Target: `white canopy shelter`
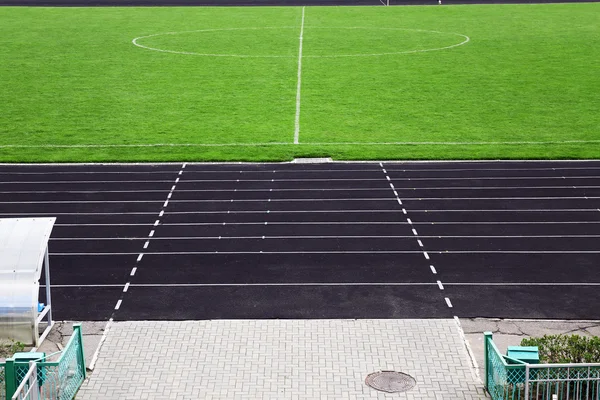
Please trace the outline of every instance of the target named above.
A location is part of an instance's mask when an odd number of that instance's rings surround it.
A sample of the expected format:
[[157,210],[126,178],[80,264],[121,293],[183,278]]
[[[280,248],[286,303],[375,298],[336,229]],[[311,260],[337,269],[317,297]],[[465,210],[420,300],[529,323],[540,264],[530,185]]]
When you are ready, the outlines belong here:
[[[37,347],[40,340],[38,325],[46,315],[49,319],[44,338],[52,325],[48,249],[48,242],[56,218],[51,218],[22,218],[0,219],[0,341],[13,340],[33,345]],[[42,311],[38,311],[39,281],[45,264],[46,298],[46,305]]]

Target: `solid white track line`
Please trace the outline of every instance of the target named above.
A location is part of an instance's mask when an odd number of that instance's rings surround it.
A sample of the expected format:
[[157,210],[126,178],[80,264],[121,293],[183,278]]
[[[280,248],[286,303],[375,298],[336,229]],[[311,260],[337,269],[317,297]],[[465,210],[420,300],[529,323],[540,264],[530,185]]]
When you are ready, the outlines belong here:
[[[439,287],[441,283],[435,282],[309,282],[291,283],[287,282],[279,283],[159,283],[137,284],[130,284],[127,289],[139,287],[207,287],[252,286],[428,286]],[[504,283],[486,282],[452,283],[445,282],[444,286],[479,286],[483,287],[490,286],[527,286],[550,287],[595,287],[600,286],[600,282],[508,282]],[[51,284],[51,288],[123,288],[123,284]],[[40,285],[40,287],[45,287],[45,285]]]

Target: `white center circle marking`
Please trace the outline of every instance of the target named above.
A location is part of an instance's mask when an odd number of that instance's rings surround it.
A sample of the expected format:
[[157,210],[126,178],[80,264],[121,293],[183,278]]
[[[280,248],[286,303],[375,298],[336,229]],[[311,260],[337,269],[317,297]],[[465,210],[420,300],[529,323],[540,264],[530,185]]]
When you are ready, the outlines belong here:
[[[457,33],[428,30],[404,28],[359,27],[304,27],[307,29],[321,29],[358,30],[362,29],[367,30],[377,30],[400,31],[435,34],[449,36],[453,36],[460,40],[453,44],[441,47],[409,50],[393,52],[386,52],[362,54],[363,53],[351,54],[310,55],[304,55],[303,58],[326,58],[349,57],[368,57],[407,54],[421,53],[445,50],[461,46],[469,42],[470,38],[466,35]],[[256,28],[230,28],[208,29],[160,33],[137,37],[131,41],[136,46],[148,50],[166,53],[188,55],[214,57],[260,58],[293,58],[298,57],[295,55],[267,55],[233,54],[209,53],[194,52],[171,50],[148,46],[140,43],[145,39],[162,36],[195,33],[229,31],[245,31],[256,30],[279,29],[299,29],[296,27],[260,27]]]

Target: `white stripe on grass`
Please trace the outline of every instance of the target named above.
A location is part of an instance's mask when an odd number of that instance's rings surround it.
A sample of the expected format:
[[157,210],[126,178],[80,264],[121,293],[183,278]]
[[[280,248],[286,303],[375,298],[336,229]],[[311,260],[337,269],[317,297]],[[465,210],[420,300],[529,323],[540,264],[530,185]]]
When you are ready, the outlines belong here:
[[300,118],[301,92],[301,84],[302,62],[303,35],[305,15],[305,6],[302,9],[302,16],[300,33],[299,40],[298,64],[297,81],[296,101],[295,122],[294,140],[294,144],[299,144]]

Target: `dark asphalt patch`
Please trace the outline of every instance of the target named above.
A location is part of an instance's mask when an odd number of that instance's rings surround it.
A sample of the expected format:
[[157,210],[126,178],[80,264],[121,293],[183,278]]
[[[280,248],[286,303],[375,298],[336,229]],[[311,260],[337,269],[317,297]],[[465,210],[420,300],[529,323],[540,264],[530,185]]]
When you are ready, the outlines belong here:
[[[107,255],[101,256],[97,255],[69,256],[53,255],[50,262],[51,285],[124,285],[124,282],[129,278],[130,272],[135,265],[137,255]],[[39,284],[45,284],[44,275]]]
[[188,200],[204,201],[209,200],[226,201],[231,199],[236,200],[266,200],[271,199],[272,201],[279,200],[294,199],[317,200],[354,199],[355,198],[390,198],[390,186],[378,189],[357,189],[351,190],[347,189],[337,190],[322,189],[322,190],[307,189],[291,190],[266,189],[258,190],[238,190],[234,188],[210,191],[189,191],[177,190],[173,197],[173,201]]
[[[66,288],[58,287],[52,289],[51,293],[52,299],[52,311],[54,320],[87,321],[109,320],[114,310],[115,305],[122,292],[122,287],[111,287],[107,288],[89,287],[70,287]],[[45,290],[40,290],[40,302],[45,302]]]
[[418,210],[420,211],[410,210],[415,223],[422,224],[441,222],[463,222],[467,223],[474,222],[562,222],[583,221],[581,222],[600,221],[600,211],[593,208],[587,208],[579,210],[575,209],[559,210],[515,210],[513,209],[501,210]]
[[496,223],[446,223],[442,224],[438,223],[422,224],[417,225],[419,236],[436,236],[440,237],[455,236],[474,236],[474,237],[491,235],[496,236],[553,236],[576,235],[600,235],[600,221],[582,221],[574,223]]
[[200,223],[262,223],[266,222],[270,223],[275,222],[343,222],[347,221],[374,222],[406,222],[406,216],[398,210],[389,210],[385,211],[377,210],[373,211],[359,210],[335,210],[313,211],[277,211],[266,210],[253,212],[241,211],[237,212],[223,211],[210,213],[202,212],[196,212],[174,213],[170,211],[166,213],[163,220],[165,225],[171,224]]
[[145,254],[139,265],[139,271],[134,282],[148,284],[158,283],[179,284],[197,283],[202,284],[312,283],[359,283],[364,282],[391,283],[413,283],[432,282],[430,269],[423,261],[423,254],[261,254],[197,255],[165,255]]
[[420,252],[420,248],[414,238],[320,238],[282,239],[265,237],[265,239],[257,238],[188,239],[166,240],[152,240],[148,253],[157,252],[219,252],[223,253],[240,252],[332,252],[409,251]]
[[550,282],[573,283],[600,283],[600,274],[596,271],[600,263],[600,254],[579,253],[573,254],[509,254],[431,254],[431,262],[439,266],[438,278],[446,283],[545,283]]
[[75,239],[82,238],[121,238],[125,239],[132,238],[146,238],[151,230],[157,228],[149,223],[144,225],[122,225],[90,226],[73,226],[55,225],[52,232],[52,239],[67,238]]
[[320,237],[327,236],[399,236],[403,235],[413,237],[406,221],[396,223],[392,222],[379,224],[346,224],[342,225],[333,223],[313,224],[265,224],[261,222],[245,225],[237,224],[191,225],[161,225],[157,232],[157,237],[209,237],[213,238],[224,237],[259,237],[264,236],[268,237],[279,236],[316,236]]
[[267,319],[276,318],[287,319],[294,318],[305,319],[388,318],[451,318],[453,314],[449,311],[437,286],[425,286],[289,286],[193,287],[131,287],[116,317],[117,320],[155,320],[159,319],[172,320],[232,319]]
[[513,286],[470,286],[448,285],[445,290],[447,296],[451,298],[455,309],[460,311],[459,316],[464,318],[475,317],[546,319],[588,319],[593,320],[598,319],[598,300],[599,286],[533,286],[529,285]]

